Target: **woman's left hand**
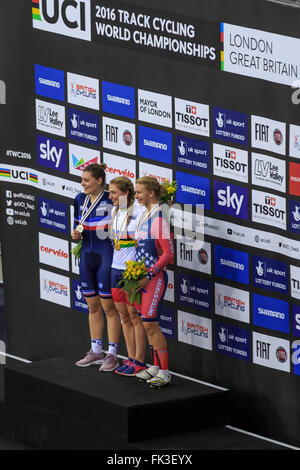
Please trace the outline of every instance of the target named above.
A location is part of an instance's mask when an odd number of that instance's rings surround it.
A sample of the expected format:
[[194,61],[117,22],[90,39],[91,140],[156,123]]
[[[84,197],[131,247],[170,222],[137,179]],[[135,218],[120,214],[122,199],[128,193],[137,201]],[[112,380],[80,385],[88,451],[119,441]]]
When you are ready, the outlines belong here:
[[151,280],[146,277],[143,278],[138,281],[138,289],[137,287],[136,292],[140,291],[141,289],[145,289],[144,288],[150,281]]

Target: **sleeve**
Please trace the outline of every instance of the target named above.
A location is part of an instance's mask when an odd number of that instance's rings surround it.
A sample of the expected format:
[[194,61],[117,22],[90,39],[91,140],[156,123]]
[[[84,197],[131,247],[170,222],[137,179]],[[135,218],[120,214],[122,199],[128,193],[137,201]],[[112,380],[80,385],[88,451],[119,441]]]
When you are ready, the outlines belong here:
[[151,227],[151,237],[155,239],[155,242],[158,253],[160,253],[158,260],[153,267],[149,270],[148,276],[150,279],[158,273],[174,260],[174,247],[170,230],[169,224],[166,219],[161,216],[157,216],[152,222]]

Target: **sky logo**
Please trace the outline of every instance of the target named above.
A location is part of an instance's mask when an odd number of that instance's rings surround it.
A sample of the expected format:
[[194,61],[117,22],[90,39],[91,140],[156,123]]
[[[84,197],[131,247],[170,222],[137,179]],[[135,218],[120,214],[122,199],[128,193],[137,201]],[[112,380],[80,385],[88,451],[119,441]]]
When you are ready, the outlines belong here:
[[168,132],[158,130],[149,128],[143,126],[139,126],[139,153],[140,157],[148,158],[154,160],[169,164],[172,164],[172,134]]
[[76,109],[68,109],[68,120],[69,138],[75,140],[86,143],[91,145],[100,146],[100,121],[99,116]]
[[293,335],[297,337],[300,337],[300,306],[292,304],[291,308],[292,314],[292,323]]
[[214,250],[215,248],[215,275],[224,278],[239,282],[245,284],[249,284],[249,257],[248,253],[236,250],[223,246],[215,245]]
[[62,101],[66,100],[65,99],[64,72],[63,71],[35,64],[35,90],[36,94],[49,98],[58,100]]
[[230,325],[216,322],[216,348],[217,352],[237,358],[248,361],[250,360],[250,334],[248,330],[237,327]]
[[39,135],[37,135],[37,160],[38,164],[57,170],[66,172],[66,146],[65,142]]
[[256,287],[261,288],[268,289],[276,291],[287,294],[288,292],[288,268],[286,264],[282,262],[275,260],[261,257],[257,256],[253,256],[253,283]]
[[213,110],[213,137],[240,145],[248,145],[248,118],[247,114],[239,113],[241,112],[230,111],[222,108],[214,107]]
[[180,135],[176,135],[176,162],[177,166],[188,168],[192,170],[200,171],[205,172],[209,172],[210,166],[209,162],[210,160],[210,146],[209,142],[193,139]]
[[39,225],[46,228],[68,234],[68,208],[67,204],[66,204],[39,196],[38,200],[39,210]]
[[289,324],[289,306],[288,302],[279,299],[275,299],[255,294],[253,294],[253,324],[259,326],[269,329],[289,333],[290,329]]
[[177,171],[175,180],[176,179],[178,186],[176,194],[176,201],[180,203],[190,204],[195,205],[199,204],[203,204],[205,209],[208,210],[210,209],[210,183],[209,179],[198,176]]
[[248,190],[239,186],[234,185],[226,183],[219,181],[214,181],[214,211],[246,220],[248,219]]
[[102,81],[102,107],[104,112],[114,114],[133,119],[135,119],[135,92],[134,88],[126,86],[115,84],[110,82]]

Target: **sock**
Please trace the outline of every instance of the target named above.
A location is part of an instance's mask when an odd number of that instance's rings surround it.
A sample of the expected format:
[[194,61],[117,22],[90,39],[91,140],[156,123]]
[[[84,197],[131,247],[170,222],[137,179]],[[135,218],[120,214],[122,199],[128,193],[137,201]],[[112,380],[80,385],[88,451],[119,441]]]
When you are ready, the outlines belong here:
[[117,356],[117,354],[118,344],[114,343],[109,343],[108,355],[109,354],[113,354],[111,355]]
[[154,351],[155,355],[155,356],[157,359],[157,364],[155,363],[154,365],[158,365],[161,372],[162,371],[168,371],[168,349],[166,348],[162,348]]
[[100,339],[92,339],[91,342],[91,348],[93,352],[97,354],[101,354],[102,352],[102,340]]

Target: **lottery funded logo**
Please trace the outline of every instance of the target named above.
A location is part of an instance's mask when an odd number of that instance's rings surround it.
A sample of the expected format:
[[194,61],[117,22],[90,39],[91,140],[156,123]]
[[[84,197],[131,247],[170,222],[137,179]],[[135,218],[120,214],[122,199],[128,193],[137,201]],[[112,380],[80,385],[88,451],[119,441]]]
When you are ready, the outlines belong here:
[[248,330],[230,325],[218,322],[216,322],[216,348],[217,352],[237,358],[248,361],[250,360],[250,334]]
[[176,165],[182,167],[197,171],[208,173],[210,168],[210,144],[206,141],[202,141],[194,139],[180,135],[176,135]]
[[38,198],[39,214],[39,224],[43,227],[64,233],[68,234],[68,213],[67,204],[63,203],[39,196]]
[[248,115],[246,114],[217,107],[213,107],[213,137],[218,139],[223,140],[241,145],[248,145]]
[[75,140],[92,145],[99,146],[100,144],[100,120],[98,116],[94,114],[89,113],[76,109],[68,108],[68,123],[69,139]]
[[89,309],[83,294],[81,285],[79,281],[73,279],[72,282],[72,292],[73,304],[73,308],[82,312],[87,313],[89,312]]
[[211,285],[209,281],[195,277],[190,275],[178,273],[177,283],[178,287],[177,294],[177,301],[181,304],[200,309],[208,313],[211,311],[212,304],[212,300]]
[[288,268],[286,263],[272,259],[262,257],[258,256],[253,256],[253,283],[256,287],[261,288],[273,290],[279,292],[286,294],[288,293]]

